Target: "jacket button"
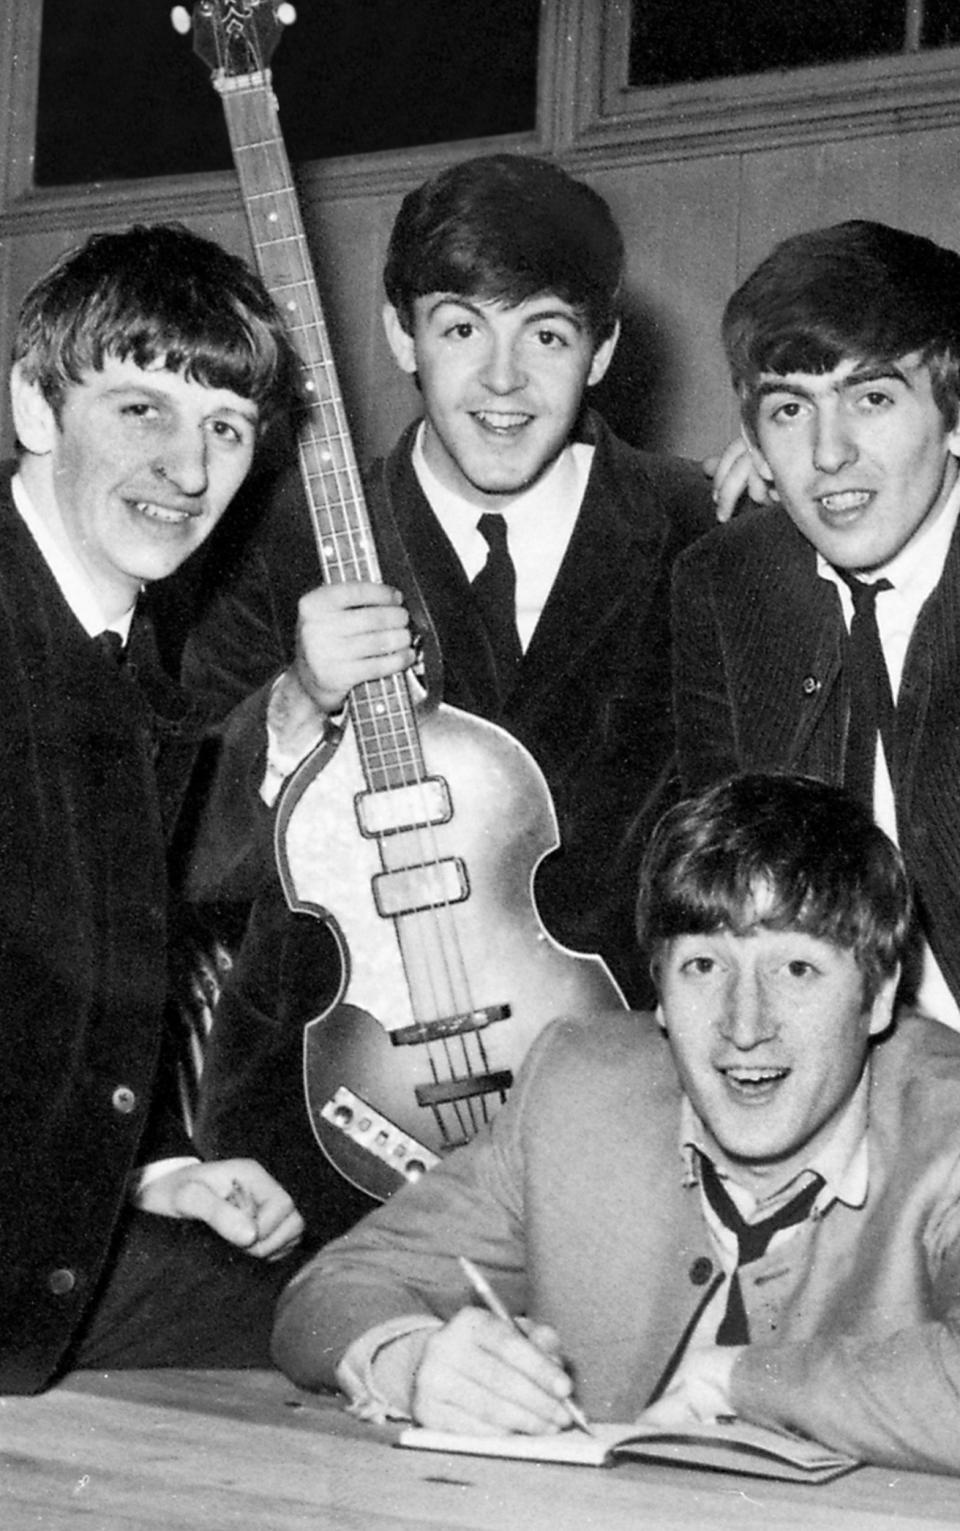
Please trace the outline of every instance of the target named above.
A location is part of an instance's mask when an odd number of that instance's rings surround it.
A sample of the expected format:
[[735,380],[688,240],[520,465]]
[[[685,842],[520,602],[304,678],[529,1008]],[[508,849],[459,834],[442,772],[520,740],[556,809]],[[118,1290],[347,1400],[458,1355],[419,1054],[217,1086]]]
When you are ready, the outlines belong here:
[[707,1257],[703,1256],[695,1259],[690,1266],[689,1275],[692,1284],[696,1286],[703,1286],[709,1281],[713,1273],[713,1262]]
[[72,1292],[76,1284],[76,1274],[67,1267],[53,1270],[48,1276],[47,1283],[50,1291],[56,1296],[65,1296]]
[[811,675],[807,675],[803,680],[801,685],[802,693],[806,696],[812,696],[818,693],[821,688],[821,683],[817,676]]
[[120,1085],[112,1092],[112,1105],[117,1112],[124,1115],[132,1113],[136,1106],[136,1097],[134,1091],[125,1085]]

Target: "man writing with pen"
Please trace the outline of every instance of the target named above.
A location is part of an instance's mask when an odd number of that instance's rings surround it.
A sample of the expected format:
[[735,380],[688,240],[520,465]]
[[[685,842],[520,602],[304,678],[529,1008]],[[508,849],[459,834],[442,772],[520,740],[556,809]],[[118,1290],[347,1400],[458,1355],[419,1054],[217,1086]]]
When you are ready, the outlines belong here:
[[[867,1462],[960,1473],[960,1037],[934,1022],[894,1010],[898,979],[909,945],[910,899],[899,853],[866,813],[838,789],[807,778],[748,775],[718,785],[669,811],[651,838],[642,874],[638,932],[652,954],[659,1001],[656,1013],[558,1020],[538,1038],[493,1126],[321,1252],[280,1298],[273,1355],[297,1383],[345,1389],[357,1414],[469,1433],[556,1432],[571,1425],[571,1399],[592,1419],[677,1425],[733,1415],[763,1426],[791,1429]],[[502,1301],[507,1321],[478,1299],[465,1258]]]

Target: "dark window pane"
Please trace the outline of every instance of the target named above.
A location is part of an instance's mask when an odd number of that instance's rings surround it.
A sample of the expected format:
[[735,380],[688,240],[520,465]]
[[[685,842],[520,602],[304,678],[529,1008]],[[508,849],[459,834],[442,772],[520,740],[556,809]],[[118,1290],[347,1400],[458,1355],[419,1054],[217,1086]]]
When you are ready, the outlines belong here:
[[955,0],[925,0],[924,10],[923,43],[925,47],[933,48],[960,45],[960,8]]
[[812,4],[807,0],[648,0],[635,0],[632,17],[629,84],[650,86],[752,74],[901,52],[904,44],[905,0],[829,0],[823,4]]
[[[290,157],[295,161],[532,130],[535,124],[538,0],[329,0],[299,0],[297,22],[282,39],[272,63],[282,125]],[[191,40],[177,35],[169,24],[170,0],[126,0],[106,6],[102,0],[44,0],[35,175],[40,186],[227,168],[231,159],[219,101],[206,68],[193,54]]]

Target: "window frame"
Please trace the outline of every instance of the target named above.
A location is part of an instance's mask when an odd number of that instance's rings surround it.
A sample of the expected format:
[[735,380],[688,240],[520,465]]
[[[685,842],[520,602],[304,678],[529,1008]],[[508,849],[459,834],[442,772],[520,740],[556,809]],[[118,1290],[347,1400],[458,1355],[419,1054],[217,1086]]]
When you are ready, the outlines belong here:
[[708,152],[740,152],[841,136],[876,134],[886,130],[954,125],[960,122],[960,46],[792,70],[658,87],[630,86],[627,76],[632,8],[643,0],[568,0],[567,34],[577,58],[568,60],[569,78],[581,80],[581,90],[568,123],[569,145],[588,150],[629,144],[632,158],[676,158]]

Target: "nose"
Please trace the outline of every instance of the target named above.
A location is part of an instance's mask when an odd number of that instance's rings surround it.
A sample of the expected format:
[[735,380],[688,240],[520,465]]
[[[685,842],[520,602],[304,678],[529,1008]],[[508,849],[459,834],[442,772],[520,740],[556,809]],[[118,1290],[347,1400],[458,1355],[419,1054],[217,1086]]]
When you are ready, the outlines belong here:
[[160,454],[153,464],[154,472],[162,479],[168,482],[183,495],[194,497],[204,494],[208,483],[208,443],[205,433],[186,428],[168,436]]
[[835,407],[828,407],[817,412],[813,457],[815,467],[820,471],[833,474],[856,460],[859,452],[842,410]]
[[720,1024],[721,1035],[741,1051],[748,1051],[773,1037],[776,1032],[775,1016],[758,974],[748,969],[732,975],[726,988]]
[[496,394],[508,394],[523,386],[526,380],[526,374],[522,367],[515,343],[508,337],[492,336],[482,372],[483,382]]

